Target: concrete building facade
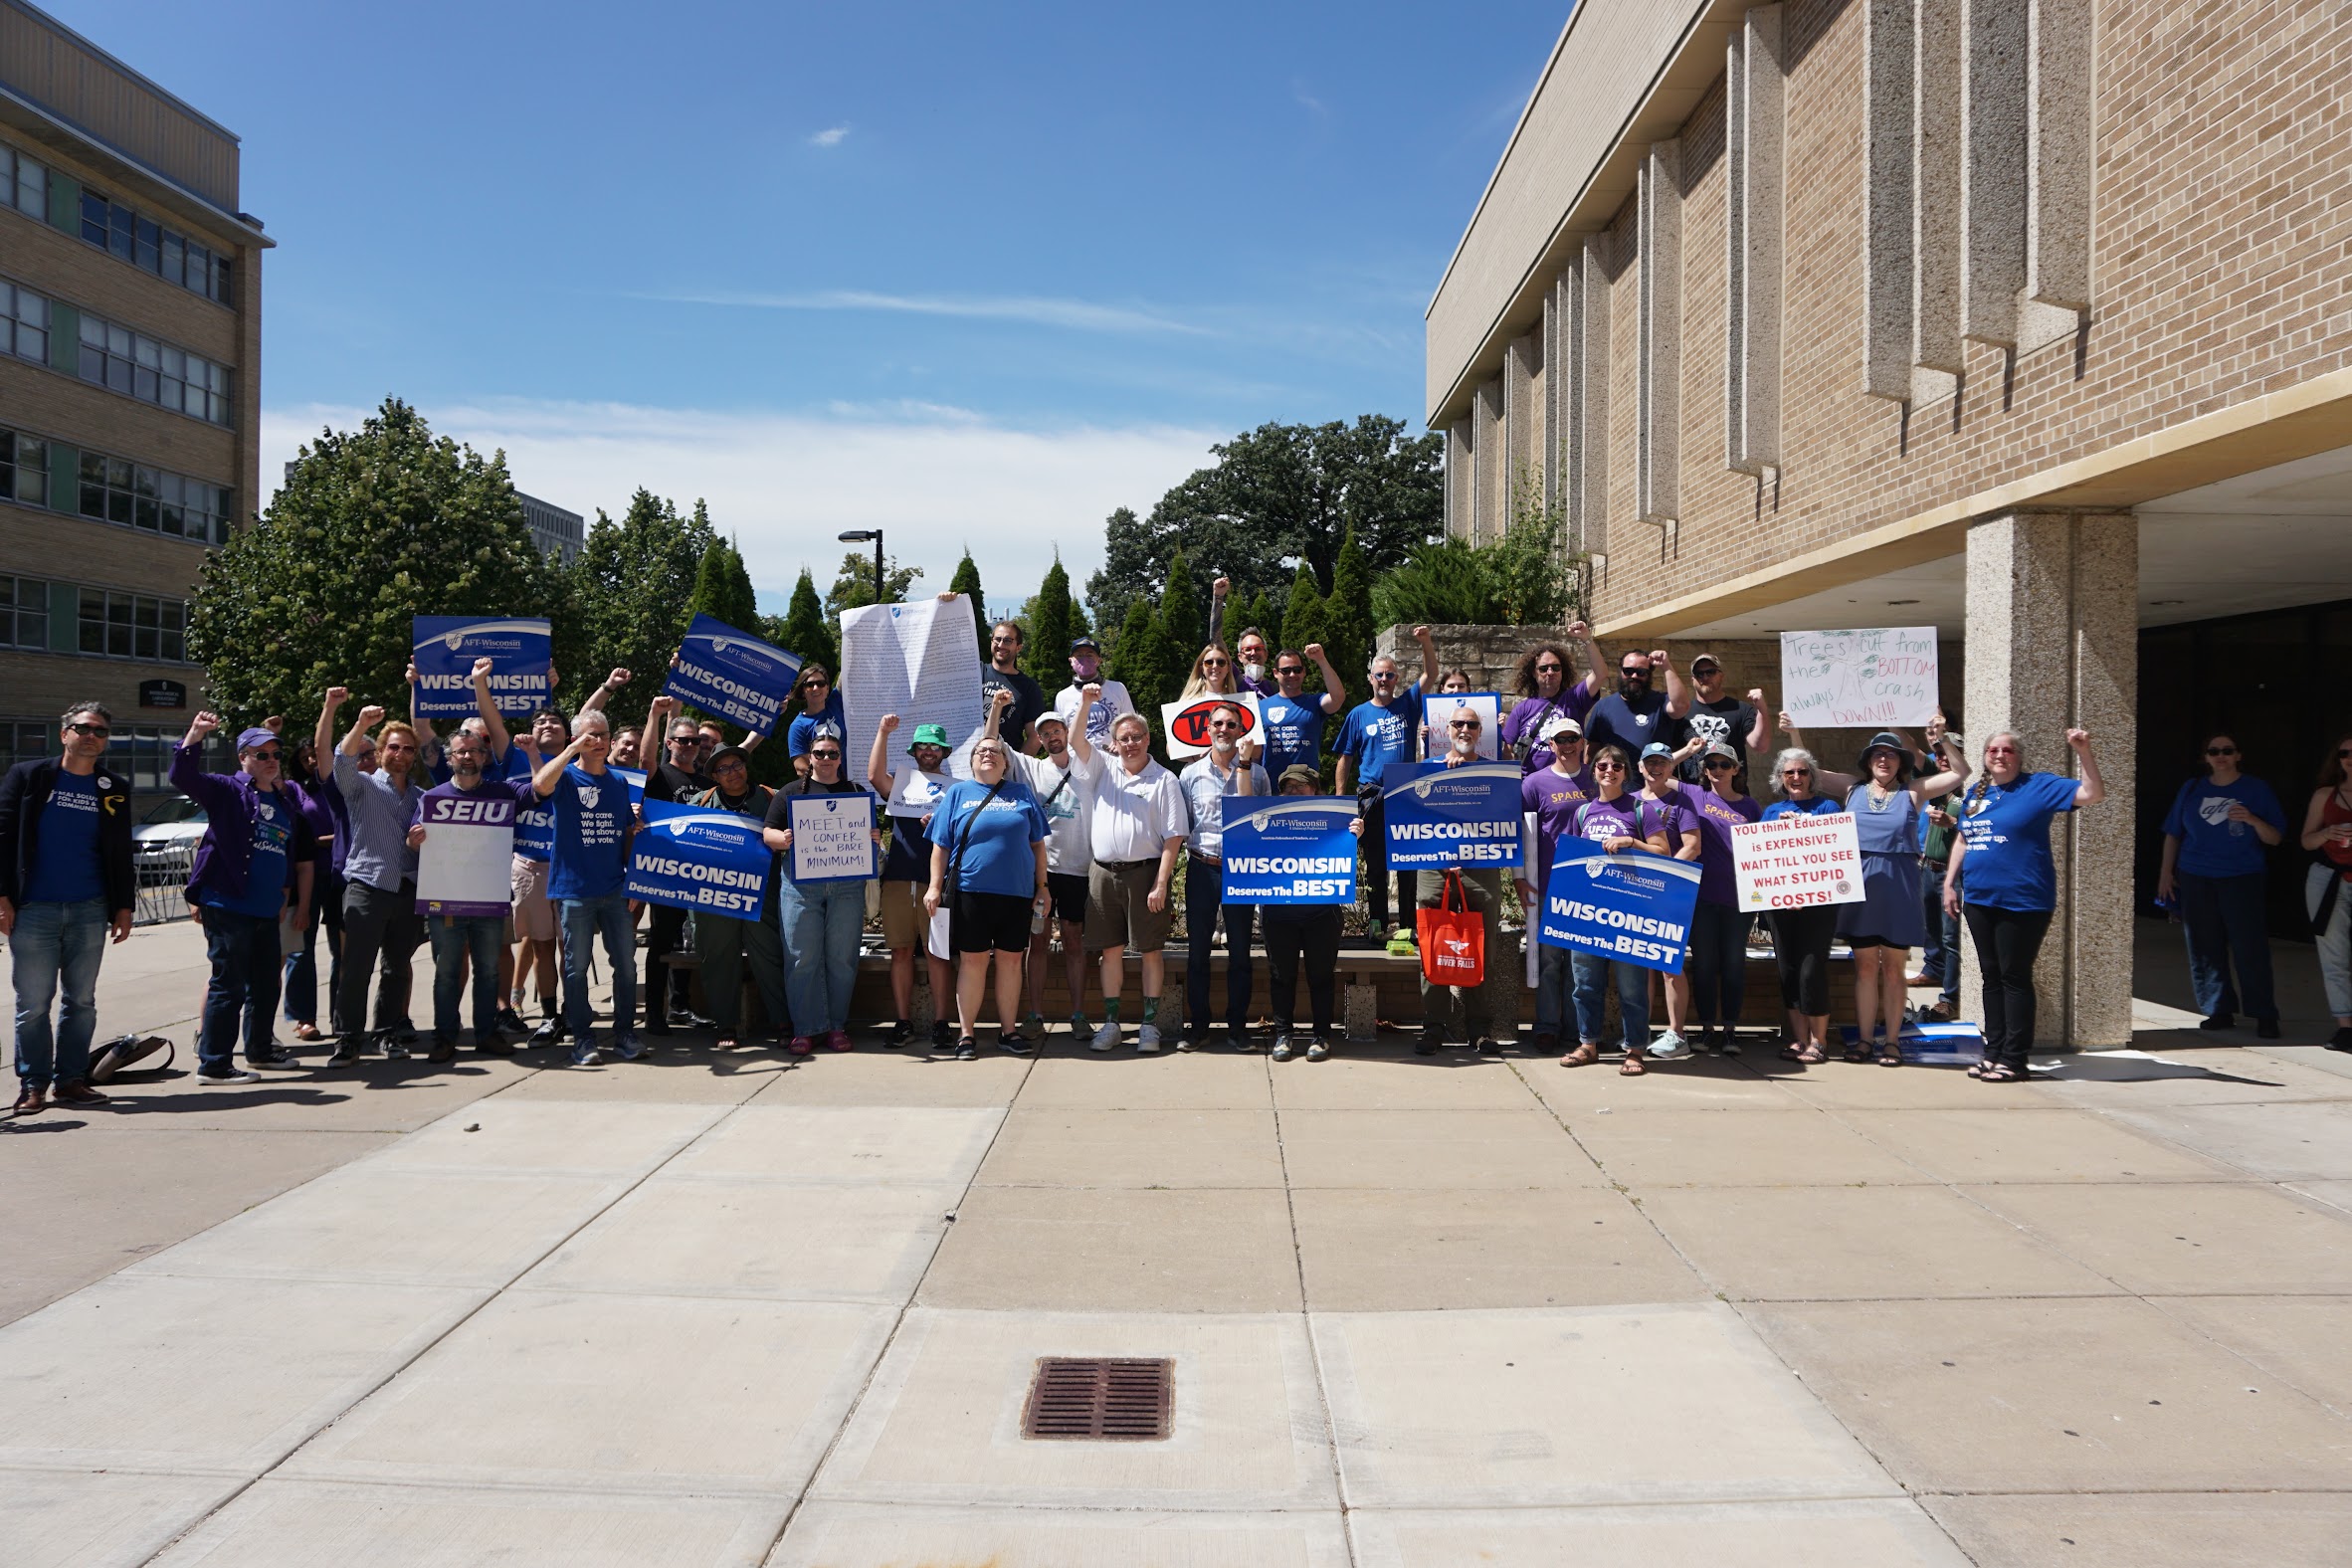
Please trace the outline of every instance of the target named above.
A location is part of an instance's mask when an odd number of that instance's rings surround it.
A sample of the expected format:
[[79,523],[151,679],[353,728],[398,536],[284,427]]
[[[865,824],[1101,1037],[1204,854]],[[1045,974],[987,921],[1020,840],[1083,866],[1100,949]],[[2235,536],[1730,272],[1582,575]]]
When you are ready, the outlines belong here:
[[[2206,7],[2128,0],[1579,0],[1427,312],[1428,419],[1449,436],[1449,528],[1483,538],[1502,520],[1488,498],[1530,484],[1565,512],[1570,545],[1590,556],[1589,606],[1605,642],[1711,644],[1805,628],[1934,624],[1964,662],[1960,721],[1970,738],[2015,728],[2033,765],[2064,769],[2063,729],[2090,728],[2109,779],[2109,802],[2067,822],[2060,852],[2063,903],[2044,960],[2045,1035],[2088,1045],[2128,1040],[2133,882],[2152,882],[2151,831],[2209,726],[2258,730],[2248,759],[2298,812],[2315,765],[2352,717],[2323,665],[2346,652],[2352,618],[2318,609],[2352,599],[2352,138],[2338,99],[2352,62],[2352,12],[2323,0]],[[2284,611],[2297,629],[2293,664],[2232,670],[2230,649],[2258,648]],[[2154,638],[2168,682],[2144,691],[2142,647]],[[2179,677],[2188,645],[2222,660]]]
[[68,701],[98,698],[116,714],[111,758],[144,791],[160,790],[168,751],[203,695],[202,672],[185,657],[185,613],[207,550],[223,542],[258,503],[262,252],[273,244],[239,206],[239,138],[199,111],[22,0],[0,0],[0,764],[55,748],[59,714]]

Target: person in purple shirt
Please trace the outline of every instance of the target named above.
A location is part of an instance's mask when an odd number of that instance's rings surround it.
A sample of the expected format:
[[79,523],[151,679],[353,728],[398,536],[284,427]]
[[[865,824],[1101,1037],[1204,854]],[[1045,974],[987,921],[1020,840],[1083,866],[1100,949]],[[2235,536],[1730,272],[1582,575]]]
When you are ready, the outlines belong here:
[[[1520,792],[1522,811],[1534,815],[1538,848],[1533,866],[1518,879],[1517,888],[1523,910],[1538,908],[1560,839],[1570,833],[1577,810],[1598,793],[1592,775],[1584,769],[1584,742],[1578,723],[1564,716],[1554,716],[1539,736],[1550,758],[1548,765],[1523,777]],[[1573,974],[1569,951],[1539,943],[1536,952],[1536,1010],[1534,1050],[1545,1055],[1556,1046],[1563,1024],[1571,1021]]]
[[[1642,801],[1652,832],[1664,832],[1668,857],[1687,862],[1696,862],[1701,855],[1702,837],[1698,817],[1683,795],[1677,772],[1680,756],[1664,742],[1653,742],[1644,748],[1640,761],[1644,783]],[[1691,993],[1685,974],[1666,975],[1666,1030],[1650,1044],[1649,1056],[1669,1060],[1686,1053],[1684,1029]]]
[[1741,790],[1742,760],[1736,747],[1726,740],[1708,742],[1699,762],[1706,786],[1680,786],[1699,823],[1701,881],[1684,967],[1690,990],[1690,1012],[1697,1022],[1703,1044],[1719,1055],[1739,1055],[1736,1030],[1744,1005],[1747,936],[1753,916],[1738,907],[1732,829],[1761,819],[1762,806]]
[[[317,980],[321,931],[331,961],[328,995],[331,1022],[339,1018],[339,959],[342,937],[340,861],[347,842],[348,818],[342,813],[340,793],[317,771],[314,739],[295,740],[283,789],[292,796],[321,852],[313,863],[313,894],[302,950],[287,957],[282,982],[284,1015],[297,1041],[319,1042]],[[373,742],[371,738],[362,770],[373,771]]]
[[[484,1056],[510,1057],[513,1049],[503,1038],[497,1021],[501,997],[498,961],[503,945],[508,906],[501,897],[491,908],[450,907],[420,899],[434,962],[434,1026],[428,1061],[442,1064],[455,1060],[463,986],[470,968],[473,984],[475,1049]],[[497,836],[499,865],[510,859],[513,824],[520,806],[537,803],[532,781],[485,778],[489,742],[471,729],[459,729],[446,743],[452,778],[421,796],[405,844],[421,853],[436,821],[451,809],[442,802],[465,802],[472,826],[503,833]]]
[[1606,684],[1599,652],[1585,621],[1571,622],[1568,635],[1588,651],[1588,674],[1571,686],[1567,679],[1571,661],[1565,646],[1552,642],[1539,643],[1525,653],[1515,665],[1509,686],[1517,700],[1504,717],[1499,733],[1503,752],[1521,761],[1523,772],[1532,773],[1546,766],[1550,759],[1546,738],[1552,723],[1563,716],[1575,722],[1581,736],[1585,718]]
[[[1608,990],[1613,978],[1619,1007],[1624,1054],[1621,1075],[1638,1077],[1646,1072],[1650,969],[1591,953],[1552,948],[1546,943],[1545,962],[1556,964],[1555,954],[1571,963],[1579,1044],[1560,1059],[1563,1067],[1587,1066],[1599,1061]],[[1650,801],[1625,789],[1634,765],[1624,748],[1614,744],[1598,749],[1591,766],[1596,785],[1595,797],[1576,809],[1570,834],[1599,843],[1608,854],[1643,853],[1666,856],[1666,837]]]
[[[1269,641],[1263,629],[1254,626],[1244,629],[1235,645],[1236,668],[1233,673],[1238,689],[1254,692],[1263,698],[1275,695],[1279,687],[1273,672]],[[1232,590],[1231,579],[1221,576],[1214,582],[1208,636],[1208,643],[1223,646],[1224,617]]]

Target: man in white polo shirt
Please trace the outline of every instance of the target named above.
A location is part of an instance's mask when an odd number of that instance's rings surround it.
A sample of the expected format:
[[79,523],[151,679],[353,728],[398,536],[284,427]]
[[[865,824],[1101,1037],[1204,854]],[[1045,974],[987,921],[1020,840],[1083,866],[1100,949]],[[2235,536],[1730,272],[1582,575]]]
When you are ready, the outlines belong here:
[[[1111,759],[1098,765],[1086,734],[1075,727],[1070,742],[1089,771],[1089,838],[1092,855],[1084,942],[1099,952],[1106,1018],[1091,1040],[1089,1049],[1105,1053],[1118,1045],[1124,951],[1132,944],[1141,956],[1143,1011],[1135,1047],[1140,1054],[1157,1053],[1161,1044],[1156,1014],[1164,980],[1164,947],[1172,922],[1170,886],[1177,856],[1191,826],[1185,798],[1177,777],[1149,756],[1150,728],[1137,713],[1121,714],[1110,726]],[[1089,682],[1079,695],[1088,712],[1101,700],[1100,687]]]

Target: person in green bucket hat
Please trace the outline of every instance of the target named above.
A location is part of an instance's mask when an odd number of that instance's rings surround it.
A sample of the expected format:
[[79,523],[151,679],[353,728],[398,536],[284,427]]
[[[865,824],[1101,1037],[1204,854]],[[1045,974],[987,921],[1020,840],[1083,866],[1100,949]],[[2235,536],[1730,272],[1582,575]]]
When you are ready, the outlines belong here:
[[[894,712],[880,718],[869,759],[869,782],[885,804],[888,831],[880,886],[884,943],[890,953],[890,982],[896,1018],[882,1029],[883,1045],[894,1049],[906,1045],[912,1037],[912,1001],[917,951],[927,951],[928,916],[920,900],[929,880],[931,847],[924,832],[937,800],[954,781],[945,770],[951,748],[943,724],[917,723],[905,750],[913,765],[890,769],[887,748],[900,720]],[[934,1009],[931,1045],[940,1049],[952,1044],[953,974],[947,961],[932,954],[928,970]]]

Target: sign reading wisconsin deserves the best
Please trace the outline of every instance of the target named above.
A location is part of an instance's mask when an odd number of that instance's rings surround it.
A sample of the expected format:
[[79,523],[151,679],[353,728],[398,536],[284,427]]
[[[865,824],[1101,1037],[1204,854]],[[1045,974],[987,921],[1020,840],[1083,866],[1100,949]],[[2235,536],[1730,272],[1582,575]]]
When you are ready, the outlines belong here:
[[1521,864],[1520,770],[1515,762],[1475,763],[1450,768],[1443,763],[1391,763],[1383,777],[1386,850],[1393,870],[1505,868]]
[[1700,881],[1697,865],[1635,851],[1612,855],[1594,841],[1563,837],[1546,882],[1538,936],[1541,943],[1675,974],[1681,973]]
[[1228,903],[1278,905],[1350,904],[1354,903],[1358,841],[1348,827],[1359,811],[1353,798],[1288,797],[1243,812],[1244,797],[1227,797],[1223,844],[1223,897]]
[[703,614],[694,616],[662,691],[680,696],[696,707],[763,736],[772,732],[797,681],[802,659]]
[[772,857],[761,838],[762,825],[733,812],[693,808],[655,800],[643,801],[644,826],[633,843],[626,888],[628,898],[743,918],[757,918]]
[[477,658],[488,656],[492,662],[489,685],[501,717],[524,717],[550,702],[550,622],[544,618],[422,616],[412,618],[412,660],[418,672],[415,716],[428,719],[472,716],[478,711],[470,677]]

